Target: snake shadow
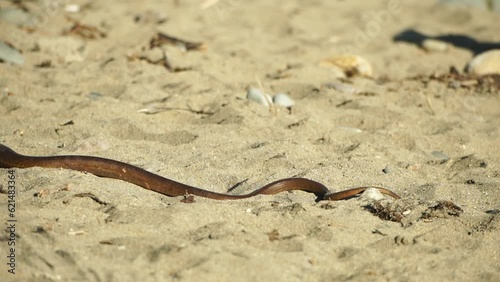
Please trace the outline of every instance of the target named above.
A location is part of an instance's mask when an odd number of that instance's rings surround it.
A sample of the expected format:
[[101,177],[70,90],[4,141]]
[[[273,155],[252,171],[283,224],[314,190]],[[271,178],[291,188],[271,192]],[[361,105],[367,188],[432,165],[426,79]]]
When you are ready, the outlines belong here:
[[473,38],[466,35],[456,34],[450,34],[435,36],[429,36],[419,32],[413,29],[407,29],[395,35],[392,39],[396,42],[405,42],[415,44],[421,46],[423,41],[426,39],[434,39],[446,42],[456,47],[467,49],[474,53],[474,55],[493,49],[500,49],[500,42],[484,42],[478,41]]

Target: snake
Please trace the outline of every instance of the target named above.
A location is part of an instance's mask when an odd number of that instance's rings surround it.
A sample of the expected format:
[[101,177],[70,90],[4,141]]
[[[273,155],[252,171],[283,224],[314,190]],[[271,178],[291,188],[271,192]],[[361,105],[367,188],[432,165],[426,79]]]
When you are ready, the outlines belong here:
[[51,168],[60,168],[89,173],[101,177],[117,179],[131,183],[152,191],[171,197],[191,195],[218,200],[232,200],[249,198],[258,195],[271,195],[286,191],[299,190],[307,192],[314,193],[317,197],[316,201],[329,200],[335,201],[344,200],[358,196],[368,188],[373,188],[377,189],[382,193],[390,196],[396,199],[400,199],[400,196],[390,190],[383,187],[370,186],[354,188],[337,192],[331,192],[324,184],[305,178],[288,178],[277,180],[253,191],[247,194],[225,194],[202,189],[178,182],[158,175],[136,166],[116,160],[93,156],[77,155],[33,156],[19,154],[5,145],[0,144],[0,168],[30,168],[34,167]]

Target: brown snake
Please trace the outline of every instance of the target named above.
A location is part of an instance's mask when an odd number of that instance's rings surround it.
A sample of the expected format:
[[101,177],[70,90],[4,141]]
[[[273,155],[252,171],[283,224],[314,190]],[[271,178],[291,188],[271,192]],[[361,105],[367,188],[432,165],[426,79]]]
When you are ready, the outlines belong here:
[[51,156],[29,156],[18,154],[7,146],[0,144],[0,168],[27,168],[31,167],[60,168],[69,169],[93,174],[97,176],[117,179],[132,183],[142,187],[162,194],[168,196],[175,196],[192,195],[219,200],[224,200],[243,199],[262,194],[267,195],[294,190],[300,190],[313,193],[318,197],[316,201],[325,200],[342,200],[354,197],[371,187],[378,189],[381,193],[389,195],[396,199],[400,198],[397,194],[385,188],[372,186],[355,188],[338,192],[331,192],[321,183],[311,180],[303,178],[288,178],[275,181],[260,188],[250,193],[242,195],[236,195],[224,194],[210,191],[183,184],[147,171],[133,165],[110,159],[90,156],[71,155]]

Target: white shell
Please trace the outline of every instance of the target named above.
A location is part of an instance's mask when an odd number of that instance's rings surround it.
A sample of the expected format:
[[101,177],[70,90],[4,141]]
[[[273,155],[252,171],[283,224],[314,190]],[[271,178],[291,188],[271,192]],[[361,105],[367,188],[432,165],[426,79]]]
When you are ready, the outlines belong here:
[[[269,106],[272,101],[272,97],[269,94],[264,94],[260,89],[252,87],[250,87],[247,92],[247,94],[246,98],[251,101],[261,104],[265,106]],[[267,96],[267,98],[264,96],[265,95]]]
[[478,75],[493,74],[500,74],[500,49],[493,49],[495,50],[490,50],[482,53],[474,57],[468,64],[466,70],[469,73]]
[[273,102],[275,105],[284,107],[289,108],[295,105],[295,101],[288,95],[284,93],[279,93],[273,96]]
[[373,201],[381,200],[385,198],[381,192],[378,189],[374,188],[367,188],[363,193],[361,197],[362,197],[362,199]]

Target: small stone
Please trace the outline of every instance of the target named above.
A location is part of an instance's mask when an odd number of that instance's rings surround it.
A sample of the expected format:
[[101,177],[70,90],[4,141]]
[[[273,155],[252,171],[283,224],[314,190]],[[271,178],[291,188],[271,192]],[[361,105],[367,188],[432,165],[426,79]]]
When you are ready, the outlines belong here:
[[22,54],[18,51],[6,43],[2,41],[0,41],[0,61],[4,61],[5,62],[14,64],[21,65],[23,64],[25,60]]
[[439,40],[431,39],[425,39],[422,43],[422,48],[430,52],[442,52],[447,51],[449,47],[448,43]]
[[336,56],[325,59],[320,62],[320,66],[333,67],[337,67],[343,70],[346,75],[349,76],[359,75],[367,77],[373,77],[373,69],[370,63],[364,58],[360,56],[356,55],[343,55],[341,56]]
[[272,102],[272,97],[268,94],[264,94],[260,89],[253,87],[249,87],[247,91],[247,96],[245,97],[249,100],[269,107]]
[[500,74],[500,49],[493,49],[495,50],[490,50],[482,53],[474,57],[468,64],[466,68],[466,71],[471,74],[479,75],[494,74]]
[[281,106],[286,108],[290,108],[295,105],[295,101],[288,95],[284,93],[279,93],[273,96],[273,103],[277,106]]

